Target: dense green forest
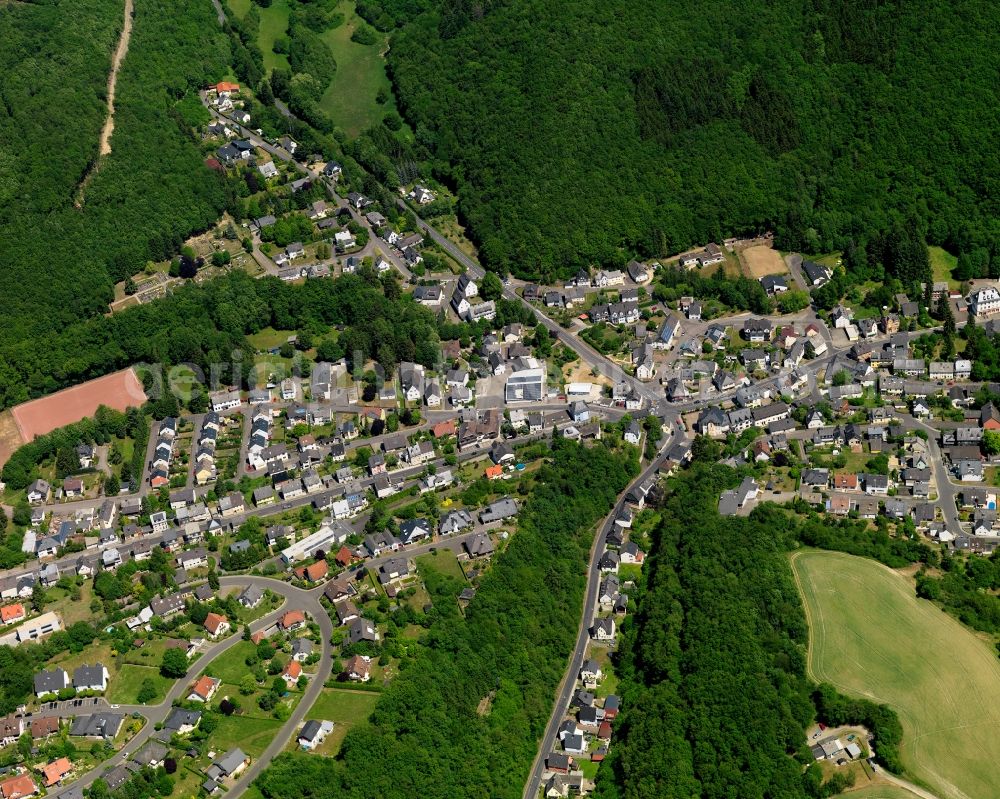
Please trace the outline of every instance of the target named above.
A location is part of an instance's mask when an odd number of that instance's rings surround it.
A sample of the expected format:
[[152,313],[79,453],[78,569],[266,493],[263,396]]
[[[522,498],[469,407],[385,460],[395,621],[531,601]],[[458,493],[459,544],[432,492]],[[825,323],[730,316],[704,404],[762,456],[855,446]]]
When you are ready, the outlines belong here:
[[[0,329],[0,383],[9,384],[12,368],[29,369],[28,352],[45,347],[39,342],[83,317],[104,312],[112,295],[112,283],[140,270],[147,261],[171,257],[189,234],[216,222],[228,198],[222,179],[204,166],[197,144],[183,121],[177,104],[227,71],[229,48],[210,3],[193,0],[137,0],[129,50],[118,76],[112,151],[85,187],[80,208],[75,207],[80,182],[97,154],[110,61],[122,25],[123,3],[104,0],[50,0],[37,3],[12,3],[0,5],[0,66],[5,76],[0,89],[0,236],[0,294],[5,324]],[[53,363],[51,357],[36,379],[44,382],[81,368],[72,356]],[[35,393],[45,385],[24,386]]]
[[[294,286],[272,277],[256,281],[238,270],[202,286],[186,285],[158,302],[139,306],[52,332],[46,340],[28,339],[15,346],[6,371],[0,370],[0,406],[7,406],[26,398],[29,392],[46,393],[132,364],[195,365],[207,378],[214,372],[222,384],[245,384],[252,365],[245,337],[269,325],[282,330],[301,330],[317,336],[326,335],[333,325],[348,328],[335,341],[322,346],[321,357],[330,360],[375,358],[390,369],[403,360],[413,360],[431,366],[439,357],[437,321],[433,313],[403,294],[395,280],[380,281],[369,268],[364,276],[345,276],[337,281],[315,280]],[[520,321],[515,308],[506,308],[511,321]],[[467,335],[469,326],[454,326]]]
[[643,799],[655,797],[785,797],[818,797],[836,794],[845,787],[837,778],[825,785],[807,746],[804,729],[814,718],[870,724],[880,756],[895,769],[900,728],[893,711],[869,702],[846,700],[826,685],[817,690],[805,674],[806,622],[786,553],[797,542],[799,521],[774,505],[762,505],[748,518],[719,518],[715,508],[720,491],[736,481],[733,470],[711,464],[699,464],[672,483],[648,564],[638,609],[624,624],[617,665],[625,711],[615,733],[616,744],[598,774],[598,799]]
[[370,723],[350,730],[337,760],[294,754],[282,754],[257,782],[266,799],[316,798],[364,799],[368,797],[445,799],[519,797],[577,631],[585,583],[585,570],[595,522],[610,510],[617,494],[637,471],[637,463],[601,447],[587,448],[557,439],[550,462],[543,466],[532,495],[521,512],[517,533],[483,579],[463,619],[453,594],[432,596],[441,618],[432,626],[416,660],[382,693]]
[[[656,257],[729,235],[774,228],[781,248],[820,252],[846,248],[902,225],[958,254],[996,245],[1000,160],[993,142],[1000,131],[995,34],[1000,19],[996,5],[985,0],[890,0],[742,2],[601,3],[596,0],[490,0],[365,0],[358,11],[383,30],[398,27],[388,56],[402,111],[415,130],[417,145],[431,149],[437,175],[460,189],[460,208],[489,266],[531,277],[566,274],[590,262],[623,262],[633,251]],[[398,152],[399,169],[412,153]]]

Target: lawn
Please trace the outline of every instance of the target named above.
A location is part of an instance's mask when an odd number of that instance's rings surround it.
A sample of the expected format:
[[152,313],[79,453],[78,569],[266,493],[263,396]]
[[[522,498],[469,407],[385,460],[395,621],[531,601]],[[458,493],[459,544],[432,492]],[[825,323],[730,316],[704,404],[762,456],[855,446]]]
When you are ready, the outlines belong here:
[[359,724],[365,724],[379,697],[378,693],[327,688],[322,692],[307,715],[307,719],[329,720],[334,722],[334,728],[322,745],[316,750],[317,754],[328,756],[336,755],[344,738],[350,729]]
[[69,594],[57,588],[52,588],[46,591],[51,603],[45,609],[57,612],[62,616],[66,628],[79,621],[91,621],[93,617],[89,607],[93,592],[92,588],[93,582],[88,580],[80,588],[80,600],[72,600]]
[[250,9],[253,0],[227,0],[226,4],[229,8],[238,18],[242,19]]
[[258,38],[258,44],[262,52],[265,69],[269,73],[276,68],[287,69],[289,65],[287,57],[282,54],[278,54],[273,51],[274,42],[279,38],[285,36],[288,30],[290,11],[288,0],[275,0],[268,8],[260,8],[260,28]]
[[272,327],[266,327],[258,332],[247,336],[247,340],[255,349],[266,352],[274,348],[278,348],[287,341],[290,336],[294,335],[294,331],[288,331],[276,330]]
[[254,651],[254,645],[248,641],[241,641],[215,659],[206,669],[207,674],[220,678],[224,682],[238,687],[244,675],[250,673],[250,669],[246,664],[246,658]]
[[210,738],[212,746],[217,752],[225,752],[237,746],[256,759],[270,743],[284,722],[271,718],[262,718],[243,716],[220,717],[218,726]]
[[155,697],[146,704],[157,704],[165,698],[167,692],[173,684],[173,680],[163,677],[157,668],[146,666],[126,664],[122,666],[117,675],[111,680],[107,694],[107,701],[116,704],[139,704],[138,695],[143,682],[148,678],[153,682],[157,692]]
[[951,276],[954,269],[957,264],[957,257],[952,255],[940,247],[932,246],[928,249],[932,272],[934,281],[948,281],[950,288],[957,289],[960,285],[959,281],[952,280]]
[[109,672],[113,681],[116,669],[110,644],[92,644],[76,655],[67,653],[57,656],[49,661],[46,668],[57,666],[66,670],[72,678],[73,669],[82,665],[92,665],[96,663],[101,663],[108,667]]
[[442,574],[454,577],[464,581],[465,577],[454,551],[449,548],[444,548],[430,554],[417,557],[416,562],[418,569],[430,568]]
[[1000,795],[1000,773],[994,765],[1000,755],[1000,666],[995,651],[961,624],[930,603],[917,600],[911,582],[874,561],[833,552],[803,551],[792,557],[793,569],[802,594],[810,628],[809,670],[814,679],[831,683],[846,694],[864,696],[895,708],[905,731],[900,753],[907,769],[943,799],[987,799]]
[[843,795],[853,799],[916,799],[915,794],[903,788],[887,785],[880,785],[863,788],[857,791],[852,791]]
[[[345,22],[339,26],[322,34],[333,54],[337,64],[337,70],[319,103],[321,109],[327,113],[335,125],[341,128],[352,138],[371,126],[378,124],[385,115],[395,109],[390,89],[391,85],[385,69],[385,61],[382,54],[386,48],[385,35],[379,33],[377,42],[372,45],[364,45],[351,41],[351,35],[361,20],[356,14],[352,2]],[[376,95],[381,87],[389,93],[390,101],[383,105],[376,103]]]

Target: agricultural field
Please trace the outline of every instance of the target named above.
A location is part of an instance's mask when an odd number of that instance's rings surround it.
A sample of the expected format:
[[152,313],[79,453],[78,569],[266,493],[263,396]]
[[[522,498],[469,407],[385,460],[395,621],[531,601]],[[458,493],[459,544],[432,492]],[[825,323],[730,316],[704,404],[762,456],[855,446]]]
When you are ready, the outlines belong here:
[[[341,5],[341,11],[348,12],[344,23],[321,34],[332,52],[337,64],[337,70],[319,103],[334,123],[353,138],[368,128],[379,123],[386,114],[395,111],[390,82],[386,72],[384,53],[388,47],[385,34],[379,33],[375,45],[362,45],[350,39],[358,24],[363,22],[355,12],[353,3]],[[379,104],[375,98],[382,88],[390,99],[385,104]]]
[[803,551],[792,556],[793,571],[803,596],[810,629],[809,670],[814,679],[834,685],[846,694],[862,696],[891,706],[899,715],[905,733],[900,752],[908,771],[943,799],[992,799],[1000,794],[1000,774],[994,766],[1000,752],[1000,664],[991,648],[961,624],[930,603],[917,600],[910,581],[875,561],[833,552]]
[[899,787],[887,785],[879,785],[877,786],[868,787],[855,791],[851,791],[843,796],[851,799],[917,799],[916,795],[906,789]]

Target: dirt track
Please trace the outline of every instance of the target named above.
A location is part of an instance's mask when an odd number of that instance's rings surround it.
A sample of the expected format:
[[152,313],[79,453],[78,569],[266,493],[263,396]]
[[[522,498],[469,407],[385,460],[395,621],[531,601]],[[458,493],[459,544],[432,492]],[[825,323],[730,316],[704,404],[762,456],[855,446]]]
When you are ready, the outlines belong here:
[[113,57],[107,88],[107,100],[108,114],[100,137],[99,154],[103,157],[111,152],[110,140],[114,129],[114,103],[117,77],[120,66],[128,50],[132,27],[133,13],[133,0],[126,0],[125,5],[123,27],[119,42]]
[[99,146],[98,155],[81,181],[77,193],[75,204],[77,208],[81,208],[83,203],[85,189],[92,177],[99,167],[102,158],[111,153],[111,139],[114,128],[114,104],[118,71],[128,50],[132,29],[134,8],[133,0],[125,0],[123,27],[118,44],[113,56],[107,86],[107,116],[99,138]]

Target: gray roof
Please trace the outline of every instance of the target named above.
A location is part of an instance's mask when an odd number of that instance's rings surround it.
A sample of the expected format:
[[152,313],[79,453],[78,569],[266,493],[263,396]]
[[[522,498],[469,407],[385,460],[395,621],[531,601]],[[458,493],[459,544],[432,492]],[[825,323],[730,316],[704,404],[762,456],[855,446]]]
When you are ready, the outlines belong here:
[[308,720],[303,726],[299,733],[298,738],[312,742],[321,731],[322,727],[320,722],[316,720]]
[[77,736],[114,738],[125,719],[124,714],[106,712],[102,712],[91,715],[77,717],[71,726],[70,735]]
[[508,497],[492,503],[480,513],[480,520],[484,523],[501,520],[514,516],[518,513],[518,507],[516,501]]
[[174,708],[169,715],[163,725],[165,729],[175,731],[180,729],[184,726],[191,725],[197,725],[200,721],[202,715],[200,711],[192,711],[179,708]]
[[168,747],[159,741],[153,740],[147,743],[133,759],[133,760],[141,765],[148,765],[149,763],[162,761],[168,752]]
[[66,672],[61,669],[56,669],[52,671],[43,671],[34,675],[34,689],[36,694],[45,693],[55,693],[67,687],[68,681]]
[[311,654],[313,646],[312,641],[306,638],[296,638],[291,647],[292,654]]
[[241,749],[237,748],[230,751],[220,758],[215,761],[213,765],[217,766],[226,776],[231,775],[248,758]]
[[99,663],[92,665],[81,665],[74,670],[73,677],[73,685],[77,688],[100,684],[104,682],[104,666]]

